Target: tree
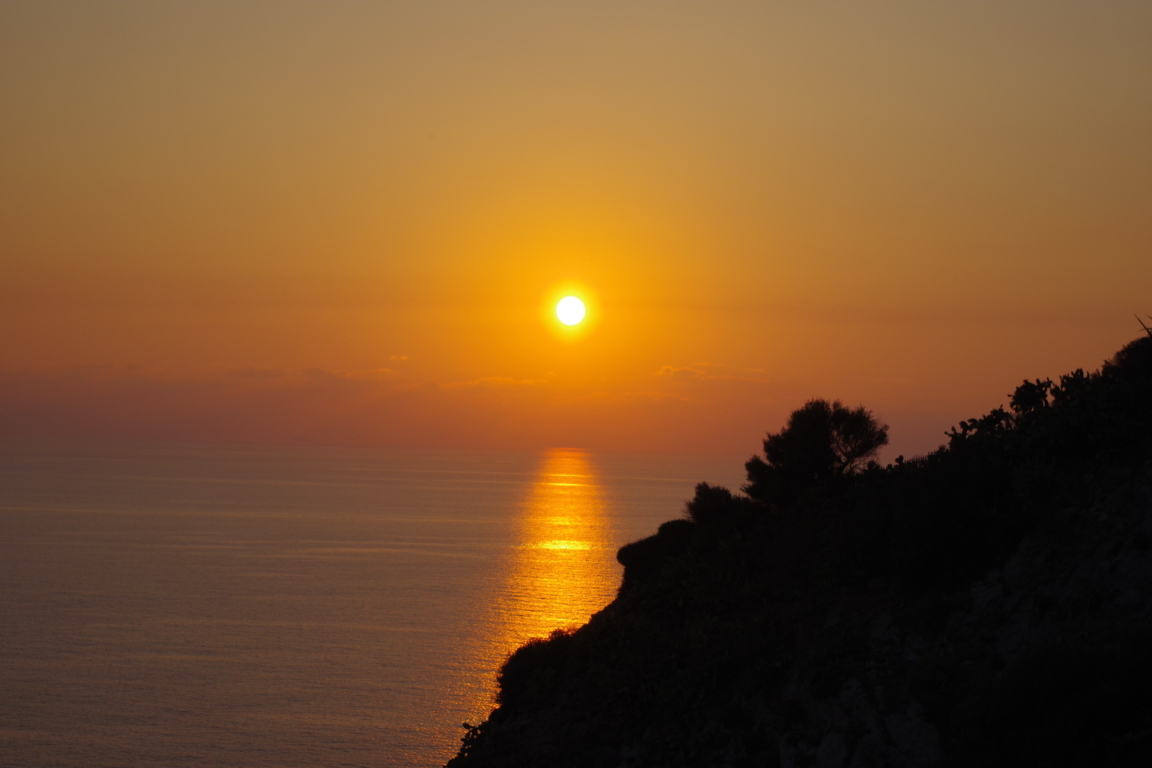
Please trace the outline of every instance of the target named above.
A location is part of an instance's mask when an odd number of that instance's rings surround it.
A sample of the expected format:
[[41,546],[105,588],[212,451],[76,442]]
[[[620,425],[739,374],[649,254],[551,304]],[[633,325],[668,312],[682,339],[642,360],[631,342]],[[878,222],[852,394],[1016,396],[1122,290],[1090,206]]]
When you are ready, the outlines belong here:
[[787,502],[803,489],[825,482],[838,480],[859,472],[887,441],[888,426],[879,424],[868,410],[862,407],[851,409],[844,407],[841,402],[813,399],[791,414],[784,429],[776,434],[769,433],[764,441],[764,459],[754,455],[745,465],[749,482],[743,489],[751,498],[774,503]]

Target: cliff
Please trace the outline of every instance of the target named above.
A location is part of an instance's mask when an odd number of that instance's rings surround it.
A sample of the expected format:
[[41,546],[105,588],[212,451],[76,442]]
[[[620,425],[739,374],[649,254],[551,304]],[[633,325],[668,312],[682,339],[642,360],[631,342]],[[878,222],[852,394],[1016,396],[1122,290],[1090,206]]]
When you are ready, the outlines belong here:
[[757,499],[701,484],[684,517],[664,524],[655,535],[620,549],[626,575],[616,600],[581,628],[527,644],[510,657],[499,676],[499,706],[483,724],[469,728],[451,768],[601,766],[1152,766],[1152,337],[1127,346],[1095,373],[1074,372],[1055,382],[1025,382],[1013,395],[1010,408],[959,424],[943,448],[924,458],[865,468],[842,478],[815,480],[783,497]]

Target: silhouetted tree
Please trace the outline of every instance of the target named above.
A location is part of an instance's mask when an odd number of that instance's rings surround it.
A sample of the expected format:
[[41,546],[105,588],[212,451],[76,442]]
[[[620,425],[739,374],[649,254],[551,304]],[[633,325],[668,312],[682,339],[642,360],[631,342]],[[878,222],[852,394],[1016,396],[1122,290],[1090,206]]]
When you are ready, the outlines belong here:
[[755,455],[745,465],[749,482],[743,489],[751,498],[774,503],[786,502],[802,489],[826,481],[842,478],[857,472],[888,442],[887,434],[888,426],[879,424],[868,410],[862,407],[848,409],[841,402],[813,399],[791,414],[784,429],[777,434],[769,433],[764,442],[765,460]]

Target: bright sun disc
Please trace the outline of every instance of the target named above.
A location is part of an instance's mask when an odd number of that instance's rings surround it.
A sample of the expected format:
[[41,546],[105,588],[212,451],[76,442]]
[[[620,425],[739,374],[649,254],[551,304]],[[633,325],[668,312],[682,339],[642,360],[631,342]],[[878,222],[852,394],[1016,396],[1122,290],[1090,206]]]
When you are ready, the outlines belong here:
[[585,317],[586,311],[584,303],[577,296],[566,296],[559,301],[556,307],[556,314],[558,319],[565,325],[572,326],[579,324]]

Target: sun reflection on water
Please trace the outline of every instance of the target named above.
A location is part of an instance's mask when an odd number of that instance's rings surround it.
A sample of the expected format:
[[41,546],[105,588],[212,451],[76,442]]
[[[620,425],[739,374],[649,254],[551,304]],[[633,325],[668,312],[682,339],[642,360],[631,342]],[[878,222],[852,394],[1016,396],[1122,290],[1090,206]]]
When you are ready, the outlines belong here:
[[611,600],[617,587],[618,569],[609,541],[607,511],[594,465],[586,454],[573,450],[553,450],[546,453],[536,479],[523,505],[518,523],[517,542],[509,566],[498,642],[508,653],[532,637],[546,635],[554,629],[583,623]]
[[[612,600],[619,584],[619,569],[611,541],[607,503],[593,462],[587,454],[576,450],[554,449],[544,454],[539,471],[520,508],[514,531],[515,546],[511,548],[503,565],[503,574],[481,645],[489,685],[495,686],[494,673],[509,654],[532,637],[547,636],[552,630],[582,624]],[[480,708],[492,700],[490,686]]]

